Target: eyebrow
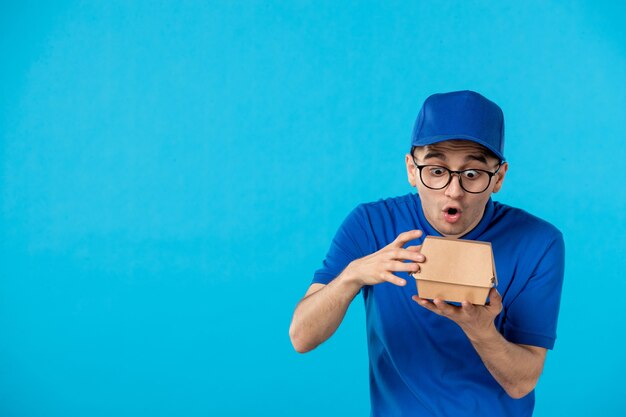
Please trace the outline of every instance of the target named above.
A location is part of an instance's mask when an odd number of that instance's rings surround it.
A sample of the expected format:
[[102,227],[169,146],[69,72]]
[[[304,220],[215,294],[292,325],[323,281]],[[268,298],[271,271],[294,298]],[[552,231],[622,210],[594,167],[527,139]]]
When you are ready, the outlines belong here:
[[469,155],[464,159],[467,161],[473,160],[485,163],[486,164],[488,163],[486,158],[484,155],[480,154],[478,155]]
[[430,151],[424,156],[424,160],[431,158],[436,158],[444,160],[446,160],[446,158],[444,154],[440,152],[432,151]]

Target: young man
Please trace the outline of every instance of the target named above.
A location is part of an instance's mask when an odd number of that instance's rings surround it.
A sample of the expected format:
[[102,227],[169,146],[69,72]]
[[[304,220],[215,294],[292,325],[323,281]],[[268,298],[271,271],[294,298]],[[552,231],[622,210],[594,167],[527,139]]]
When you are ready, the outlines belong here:
[[[360,205],[349,214],[337,232],[322,266],[314,275],[313,282],[295,310],[290,330],[292,343],[298,352],[310,351],[330,337],[340,324],[351,301],[361,291],[365,302],[370,363],[370,384],[372,416],[531,416],[534,406],[534,388],[542,371],[547,349],[553,349],[564,269],[564,245],[561,233],[552,225],[519,209],[492,201],[491,195],[501,189],[508,167],[503,155],[504,123],[501,108],[480,94],[469,91],[430,95],[420,111],[413,131],[411,153],[405,156],[408,180],[418,193]],[[428,235],[492,242],[499,287],[490,291],[488,305],[480,306],[465,302],[454,306],[440,299],[428,300],[418,297],[413,275],[425,260],[420,251],[420,243]]]

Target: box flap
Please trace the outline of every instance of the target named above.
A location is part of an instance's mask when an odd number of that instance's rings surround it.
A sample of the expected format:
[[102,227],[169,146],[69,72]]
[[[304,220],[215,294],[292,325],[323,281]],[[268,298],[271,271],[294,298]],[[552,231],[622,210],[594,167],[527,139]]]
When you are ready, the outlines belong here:
[[495,266],[491,244],[487,242],[454,239],[441,237],[427,236],[422,245],[421,252],[426,256],[426,261],[420,264],[421,271],[413,276],[417,279],[481,287],[492,287],[496,282]]

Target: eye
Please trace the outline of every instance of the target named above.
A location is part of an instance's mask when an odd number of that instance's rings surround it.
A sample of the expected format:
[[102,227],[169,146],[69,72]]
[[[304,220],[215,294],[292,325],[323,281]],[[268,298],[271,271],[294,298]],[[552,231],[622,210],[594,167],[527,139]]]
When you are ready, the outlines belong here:
[[434,166],[429,168],[429,174],[434,177],[440,177],[446,175],[446,170],[442,167]]
[[483,173],[477,170],[466,170],[464,171],[463,172],[463,177],[469,180],[475,180],[482,176],[484,174]]

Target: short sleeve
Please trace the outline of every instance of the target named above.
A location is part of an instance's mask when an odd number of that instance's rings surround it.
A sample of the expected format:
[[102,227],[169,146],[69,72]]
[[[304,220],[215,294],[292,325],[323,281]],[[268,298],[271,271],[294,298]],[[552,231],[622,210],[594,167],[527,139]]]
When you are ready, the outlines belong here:
[[564,265],[565,249],[562,235],[559,231],[556,236],[548,243],[539,261],[526,285],[507,309],[505,322],[503,328],[503,335],[508,341],[519,344],[524,344],[553,349],[556,338],[556,333],[564,273]]
[[368,243],[372,241],[369,237],[367,216],[364,205],[359,205],[346,217],[336,233],[332,241],[323,263],[322,267],[315,272],[312,283],[316,283],[327,284],[340,274],[347,265],[354,260],[370,254]]

